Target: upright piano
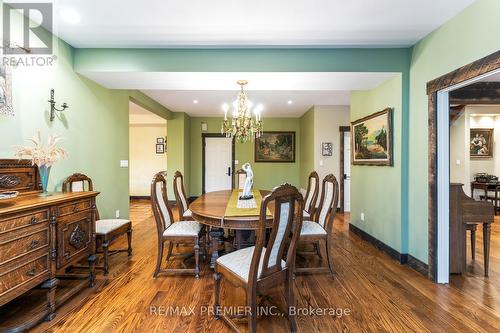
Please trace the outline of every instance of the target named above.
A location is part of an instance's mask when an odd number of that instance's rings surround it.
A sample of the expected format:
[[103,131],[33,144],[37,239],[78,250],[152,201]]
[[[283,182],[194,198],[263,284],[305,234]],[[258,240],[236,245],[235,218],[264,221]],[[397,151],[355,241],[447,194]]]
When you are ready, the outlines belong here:
[[487,201],[477,201],[467,196],[463,190],[463,184],[457,183],[450,183],[450,274],[462,274],[466,268],[466,232],[467,224],[483,224],[484,256],[484,262],[485,276],[488,276],[490,238],[490,227],[494,220],[494,205]]

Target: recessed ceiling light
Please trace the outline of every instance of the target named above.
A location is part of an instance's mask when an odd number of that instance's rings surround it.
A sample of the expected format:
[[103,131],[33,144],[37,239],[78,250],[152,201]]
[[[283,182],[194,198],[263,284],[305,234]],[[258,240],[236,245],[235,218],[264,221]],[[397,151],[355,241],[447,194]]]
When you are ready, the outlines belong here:
[[292,100],[288,100],[288,102],[287,102],[289,105],[293,103],[293,101]]
[[69,8],[64,8],[66,9],[61,9],[60,12],[61,17],[66,23],[75,24],[79,23],[81,19],[79,14],[76,10]]
[[198,100],[194,99],[196,100],[193,100],[194,105],[195,104],[198,104]]

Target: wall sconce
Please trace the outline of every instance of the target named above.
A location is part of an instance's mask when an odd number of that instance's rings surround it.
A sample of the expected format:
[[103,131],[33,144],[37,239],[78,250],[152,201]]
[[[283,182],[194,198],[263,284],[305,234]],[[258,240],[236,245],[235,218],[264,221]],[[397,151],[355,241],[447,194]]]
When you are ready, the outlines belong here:
[[61,106],[61,109],[56,108],[55,104],[56,104],[55,100],[54,99],[54,89],[51,89],[50,94],[50,100],[48,101],[50,104],[50,121],[53,121],[55,118],[55,112],[61,112],[70,107],[69,106],[68,104],[64,102]]

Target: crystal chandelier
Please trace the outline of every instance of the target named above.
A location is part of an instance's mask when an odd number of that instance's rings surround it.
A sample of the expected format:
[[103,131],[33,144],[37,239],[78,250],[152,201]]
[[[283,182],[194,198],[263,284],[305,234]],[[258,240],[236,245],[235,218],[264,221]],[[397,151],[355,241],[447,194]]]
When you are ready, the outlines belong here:
[[224,104],[222,108],[224,112],[224,120],[222,124],[221,133],[228,137],[235,137],[242,143],[249,140],[252,140],[261,136],[263,127],[260,113],[264,109],[261,104],[257,105],[253,110],[255,119],[252,118],[252,102],[248,100],[247,94],[244,91],[244,87],[248,82],[244,80],[240,80],[236,83],[242,87],[238,94],[237,98],[233,103],[232,117],[229,121],[227,115],[229,108],[228,104]]

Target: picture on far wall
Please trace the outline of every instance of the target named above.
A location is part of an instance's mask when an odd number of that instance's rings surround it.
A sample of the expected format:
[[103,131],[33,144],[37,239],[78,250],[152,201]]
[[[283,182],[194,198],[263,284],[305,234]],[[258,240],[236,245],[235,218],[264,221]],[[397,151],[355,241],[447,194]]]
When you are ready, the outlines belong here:
[[331,142],[323,142],[322,145],[322,156],[332,156],[333,148],[333,146]]
[[352,161],[352,165],[370,165],[393,166],[392,148],[393,144],[392,127],[392,108],[386,108],[384,110],[355,121],[351,123]]
[[295,162],[295,132],[285,132],[272,131],[268,132],[264,132],[260,137],[255,139],[255,162],[278,162],[291,163]]
[[493,157],[493,151],[494,129],[474,128],[470,128],[470,157],[475,158],[489,158]]
[[161,137],[160,137],[156,139],[156,143],[159,144],[164,144],[165,142],[165,138]]
[[12,97],[11,74],[9,66],[0,65],[0,115],[8,115],[13,116],[14,112],[12,104]]
[[165,145],[163,144],[156,144],[156,154],[164,154],[165,152]]

